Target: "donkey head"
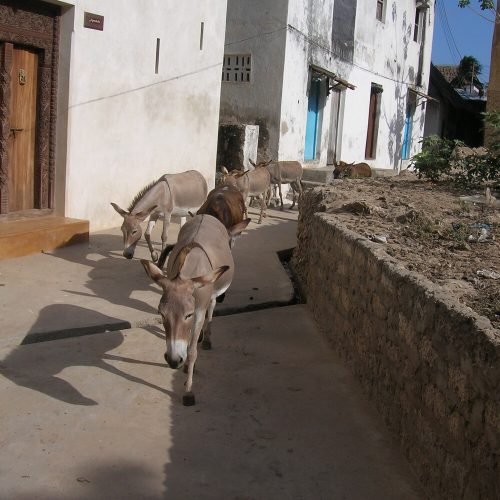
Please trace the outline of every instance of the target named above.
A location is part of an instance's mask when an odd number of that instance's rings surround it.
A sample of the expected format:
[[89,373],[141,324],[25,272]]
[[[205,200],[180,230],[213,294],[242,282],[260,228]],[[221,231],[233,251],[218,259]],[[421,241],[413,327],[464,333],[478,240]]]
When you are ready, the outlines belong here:
[[122,216],[124,220],[121,227],[124,245],[123,256],[130,260],[133,257],[137,243],[140,239],[142,235],[142,229],[140,223],[144,221],[157,207],[156,205],[147,210],[136,213],[131,213],[124,210],[114,203],[111,203],[112,207]]
[[333,165],[335,165],[334,172],[333,171],[334,177],[335,178],[339,178],[343,176],[343,174],[347,173],[346,171],[356,162],[348,163],[344,161],[338,161]]
[[[204,276],[191,279],[183,279],[179,274],[173,279],[166,278],[159,268],[151,262],[146,260],[140,260],[149,277],[161,286],[163,292],[159,304],[158,311],[161,316],[166,336],[166,351],[164,355],[167,364],[174,369],[181,367],[186,360],[194,324],[196,309],[196,304],[194,293],[196,289],[215,282],[224,272],[228,270],[230,266],[222,266]],[[180,270],[187,254],[192,247],[188,246],[181,251],[178,258],[182,260],[179,267]],[[198,311],[198,315],[204,316],[204,311]]]

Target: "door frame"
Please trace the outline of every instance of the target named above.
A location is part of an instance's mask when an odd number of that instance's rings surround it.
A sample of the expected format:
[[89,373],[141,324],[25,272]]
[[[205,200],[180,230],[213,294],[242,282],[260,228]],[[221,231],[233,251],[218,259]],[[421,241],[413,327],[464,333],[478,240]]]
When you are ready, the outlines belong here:
[[54,5],[28,0],[9,0],[0,5],[0,214],[8,213],[9,200],[8,185],[9,166],[8,145],[10,130],[9,118],[10,90],[10,77],[14,45],[32,49],[39,52],[37,114],[35,160],[36,183],[35,196],[36,206],[41,209],[53,209],[55,194],[55,149],[56,125],[57,82],[60,24],[60,8]]
[[345,88],[341,88],[339,89],[334,89],[330,90],[331,102],[330,124],[327,157],[327,165],[334,165],[336,161],[339,161],[341,157],[341,153],[343,121],[345,97]]

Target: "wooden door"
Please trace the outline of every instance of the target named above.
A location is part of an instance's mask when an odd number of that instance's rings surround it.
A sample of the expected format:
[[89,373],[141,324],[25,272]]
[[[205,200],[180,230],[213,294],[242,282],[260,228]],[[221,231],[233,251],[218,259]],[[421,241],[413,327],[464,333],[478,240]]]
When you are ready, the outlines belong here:
[[28,49],[14,47],[11,72],[10,105],[9,168],[9,185],[8,189],[9,211],[17,211],[35,208],[35,182],[36,178],[35,167],[35,145],[36,137],[38,66],[38,56],[36,52]]
[[365,159],[371,159],[375,158],[376,136],[376,128],[378,104],[378,99],[379,93],[372,88],[370,97],[369,110],[368,123],[366,144],[365,151]]

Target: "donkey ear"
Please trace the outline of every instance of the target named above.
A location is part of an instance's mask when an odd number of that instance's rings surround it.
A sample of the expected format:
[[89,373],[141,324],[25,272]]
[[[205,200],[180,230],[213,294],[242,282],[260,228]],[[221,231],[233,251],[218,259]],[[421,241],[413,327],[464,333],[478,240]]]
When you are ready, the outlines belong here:
[[252,219],[248,218],[244,220],[235,225],[228,229],[228,233],[231,238],[234,238],[240,235],[247,226],[251,221],[251,220]]
[[157,282],[161,279],[164,279],[165,277],[161,270],[154,264],[150,261],[144,259],[140,259],[142,260],[140,261],[144,268],[147,274],[153,281]]
[[221,167],[221,172],[227,175],[229,173],[228,169],[224,166]]
[[166,246],[162,251],[158,260],[157,265],[158,268],[163,269],[166,260],[168,256],[174,247],[176,245],[171,244],[170,245],[166,245]]
[[199,288],[211,283],[213,283],[225,272],[230,268],[225,265],[218,268],[203,276],[191,279],[191,280],[196,288]]
[[111,206],[123,217],[124,217],[129,214],[128,213],[117,205],[115,203],[111,202]]
[[155,205],[149,209],[133,214],[134,216],[142,222],[143,221],[156,209],[158,208],[158,205]]
[[251,159],[249,159],[249,163],[253,166],[256,167],[256,166],[255,162]]

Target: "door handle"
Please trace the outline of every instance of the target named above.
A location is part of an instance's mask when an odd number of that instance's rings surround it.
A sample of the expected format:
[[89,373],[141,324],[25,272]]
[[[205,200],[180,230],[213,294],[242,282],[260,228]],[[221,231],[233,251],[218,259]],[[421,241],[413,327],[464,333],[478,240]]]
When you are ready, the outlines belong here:
[[13,134],[15,138],[16,132],[18,132],[24,131],[24,128],[10,128],[10,130]]

